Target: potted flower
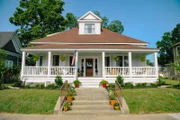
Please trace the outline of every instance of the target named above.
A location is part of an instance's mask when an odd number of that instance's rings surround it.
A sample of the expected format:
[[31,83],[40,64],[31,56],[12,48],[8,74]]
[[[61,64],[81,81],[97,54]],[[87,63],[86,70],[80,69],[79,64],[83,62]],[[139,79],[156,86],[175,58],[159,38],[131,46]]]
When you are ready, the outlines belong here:
[[107,88],[108,81],[107,80],[103,80],[100,82],[100,86],[101,84],[103,88]]
[[145,56],[143,56],[140,58],[141,62],[145,61]]
[[114,109],[116,110],[120,110],[120,107],[118,102],[117,101],[114,105]]
[[68,105],[71,106],[72,105],[72,101],[67,101]]
[[111,95],[110,97],[109,95],[110,103],[113,107],[116,102],[116,98],[115,95]]
[[33,56],[33,60],[36,61],[40,60],[39,59],[39,57],[37,56]]
[[79,80],[75,80],[73,81],[75,88],[79,88],[79,86],[81,83]]
[[68,88],[68,95],[66,97],[67,101],[72,101],[74,97],[74,96],[76,93],[76,91],[72,88]]
[[63,109],[66,113],[70,107],[68,103],[66,101],[63,106]]
[[114,59],[116,62],[120,59],[119,58],[118,56],[115,56]]
[[63,61],[67,60],[66,59],[66,57],[64,56],[60,56],[60,60]]

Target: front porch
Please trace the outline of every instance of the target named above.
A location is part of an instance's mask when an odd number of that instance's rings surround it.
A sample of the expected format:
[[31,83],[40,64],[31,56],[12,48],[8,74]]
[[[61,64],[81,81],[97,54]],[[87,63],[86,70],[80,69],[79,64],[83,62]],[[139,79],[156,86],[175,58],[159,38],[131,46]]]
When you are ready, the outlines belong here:
[[[22,62],[22,66],[21,75],[22,79],[31,82],[40,82],[40,81],[44,82],[49,81],[54,82],[55,77],[58,75],[62,76],[64,80],[71,82],[76,79],[78,79],[82,82],[91,84],[95,83],[98,84],[102,79],[106,79],[110,82],[114,82],[114,81],[118,75],[124,76],[126,82],[155,82],[158,76],[157,55],[156,51],[131,51],[133,52],[125,51],[96,51],[82,50],[78,50],[75,54],[75,61],[76,65],[71,65],[73,57],[74,50],[68,51],[34,51],[23,51]],[[26,53],[32,54],[38,56],[39,56],[39,60],[36,62],[36,66],[25,66],[25,59]],[[146,61],[141,61],[140,58],[150,54],[154,54],[154,66],[150,66],[146,65]],[[60,56],[66,57],[64,61],[60,60]],[[119,60],[115,61],[113,58],[117,56]]]

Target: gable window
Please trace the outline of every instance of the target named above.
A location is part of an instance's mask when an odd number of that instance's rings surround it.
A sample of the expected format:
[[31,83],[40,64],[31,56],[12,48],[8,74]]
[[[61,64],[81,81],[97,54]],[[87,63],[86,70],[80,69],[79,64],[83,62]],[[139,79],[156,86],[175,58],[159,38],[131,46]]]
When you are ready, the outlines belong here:
[[53,66],[59,66],[59,55],[53,55]]
[[93,24],[85,24],[85,34],[91,34],[95,33],[95,25]]

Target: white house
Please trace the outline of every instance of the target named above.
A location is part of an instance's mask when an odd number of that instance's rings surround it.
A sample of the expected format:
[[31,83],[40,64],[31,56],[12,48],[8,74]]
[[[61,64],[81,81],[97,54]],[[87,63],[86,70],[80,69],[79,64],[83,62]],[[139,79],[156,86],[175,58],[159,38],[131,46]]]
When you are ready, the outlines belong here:
[[[35,46],[27,47],[22,49],[22,70],[21,75],[22,79],[28,82],[42,82],[46,84],[48,82],[54,82],[54,80],[57,75],[61,75],[63,78],[63,80],[68,80],[70,83],[75,80],[77,76],[82,83],[82,87],[98,87],[101,80],[105,79],[112,83],[116,80],[117,75],[123,76],[125,82],[131,82],[135,83],[144,82],[156,82],[158,75],[158,70],[157,53],[158,49],[151,48],[147,48],[148,43],[143,41],[139,40],[117,33],[111,31],[101,27],[102,20],[100,18],[90,11],[78,19],[79,28],[75,28],[62,32],[51,34],[44,38],[39,39],[31,42]],[[37,61],[36,66],[25,66],[25,57],[27,53],[34,55],[39,56],[39,60]],[[154,54],[154,67],[146,66],[145,60],[141,60],[141,58],[150,54]],[[77,67],[71,65],[74,53],[76,54]],[[114,58],[118,58],[115,62]]]

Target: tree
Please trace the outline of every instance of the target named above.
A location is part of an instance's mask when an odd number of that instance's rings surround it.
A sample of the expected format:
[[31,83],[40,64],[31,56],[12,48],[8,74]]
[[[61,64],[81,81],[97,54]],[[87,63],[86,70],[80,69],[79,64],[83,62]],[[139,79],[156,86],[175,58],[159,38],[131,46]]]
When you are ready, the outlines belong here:
[[5,67],[5,60],[7,56],[7,52],[1,49],[0,50],[0,89],[2,89],[2,83],[4,82],[3,75],[4,77]]
[[94,14],[95,14],[101,18],[102,20],[102,27],[110,30],[114,32],[120,33],[121,34],[124,30],[124,28],[121,22],[122,21],[116,20],[114,20],[109,23],[109,19],[105,16],[101,16],[100,13],[101,12],[95,11],[94,10]]
[[180,24],[177,24],[175,28],[170,32],[165,32],[163,36],[162,35],[162,40],[158,41],[156,44],[160,51],[159,52],[159,56],[158,60],[160,65],[164,66],[165,64],[172,63],[173,61],[173,53],[172,46],[178,42],[180,42]]
[[11,23],[17,26],[21,26],[20,27],[17,31],[19,38],[23,46],[28,46],[29,42],[32,40],[44,37],[48,34],[49,34],[65,30],[65,20],[63,16],[60,14],[62,14],[64,2],[60,0],[20,0],[20,6],[16,8],[16,11],[15,11],[13,16],[9,19]]
[[73,13],[67,13],[66,16],[66,27],[67,29],[71,29],[77,27],[78,27],[77,17],[75,17]]

